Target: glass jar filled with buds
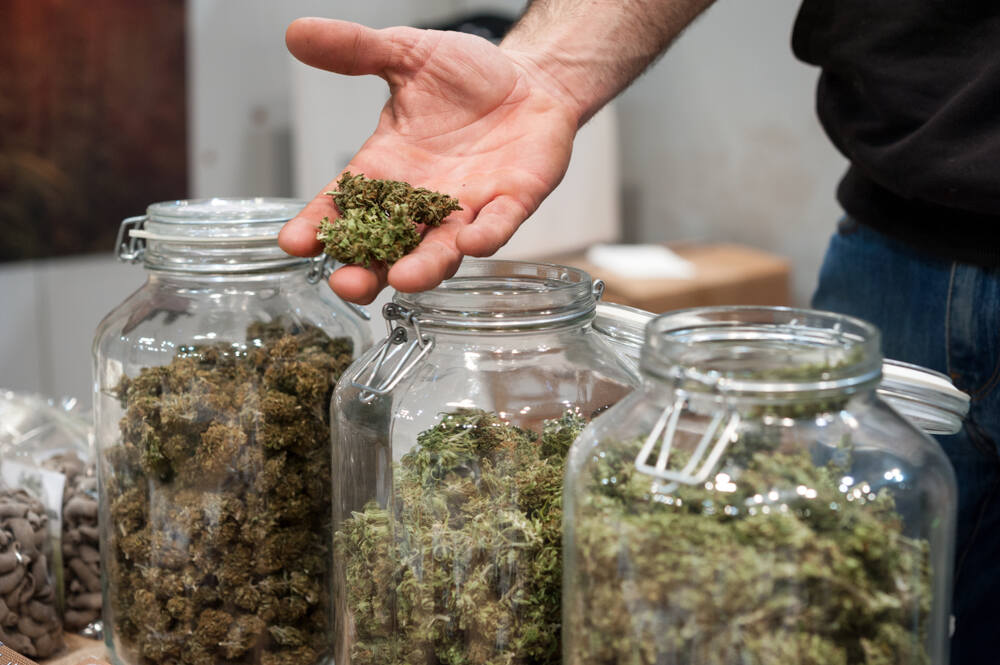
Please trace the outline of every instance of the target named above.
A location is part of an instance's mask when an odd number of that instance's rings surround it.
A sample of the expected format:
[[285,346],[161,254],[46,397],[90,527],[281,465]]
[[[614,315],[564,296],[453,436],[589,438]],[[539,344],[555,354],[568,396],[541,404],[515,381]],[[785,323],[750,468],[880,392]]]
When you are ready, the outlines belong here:
[[591,326],[600,290],[585,272],[556,265],[467,259],[457,274],[431,292],[397,295],[383,310],[389,326],[387,338],[350,367],[335,392],[332,404],[337,622],[335,656],[338,665],[380,665],[392,663],[560,663],[561,497],[566,452],[582,426],[633,390],[638,378]]
[[277,247],[277,232],[304,204],[287,199],[210,199],[152,204],[145,216],[124,221],[119,238],[119,257],[144,264],[147,282],[103,319],[94,342],[95,409],[106,639],[114,662],[123,665],[243,663],[250,665],[309,665],[327,660],[333,623],[329,401],[337,380],[351,361],[371,344],[367,324],[320,283],[326,265],[315,260],[290,257]]
[[566,537],[563,630],[565,662],[570,665],[789,665],[927,665],[946,662],[951,572],[957,492],[952,469],[940,446],[877,395],[882,369],[878,330],[863,321],[830,313],[778,308],[705,308],[665,314],[648,323],[640,364],[644,385],[583,431],[570,451],[564,499]]

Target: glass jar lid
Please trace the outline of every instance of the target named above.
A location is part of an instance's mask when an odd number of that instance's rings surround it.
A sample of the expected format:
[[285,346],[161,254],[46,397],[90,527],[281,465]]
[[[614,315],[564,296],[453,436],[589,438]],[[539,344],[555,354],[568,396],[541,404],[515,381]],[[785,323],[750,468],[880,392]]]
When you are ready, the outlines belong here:
[[969,395],[955,387],[950,378],[945,375],[923,367],[887,358],[883,364],[883,378],[878,390],[881,397],[926,432],[932,434],[955,434],[961,430],[963,421],[969,410],[971,399]]
[[279,229],[306,206],[306,201],[286,198],[255,197],[251,198],[218,198],[169,201],[154,203],[147,207],[146,215],[125,219],[119,230],[117,245],[119,258],[128,262],[143,261],[148,269],[186,272],[234,272],[267,270],[305,263],[309,260],[288,255],[277,246]]
[[650,312],[629,306],[613,303],[599,302],[596,307],[596,312],[592,325],[595,330],[608,338],[612,342],[625,348],[628,356],[638,358],[644,338],[646,324],[654,316]]
[[301,211],[307,202],[301,200],[284,198],[254,197],[250,198],[218,198],[170,201],[154,203],[147,207],[147,222],[145,228],[147,236],[155,235],[168,240],[185,241],[195,238],[271,241],[275,240],[283,224]]

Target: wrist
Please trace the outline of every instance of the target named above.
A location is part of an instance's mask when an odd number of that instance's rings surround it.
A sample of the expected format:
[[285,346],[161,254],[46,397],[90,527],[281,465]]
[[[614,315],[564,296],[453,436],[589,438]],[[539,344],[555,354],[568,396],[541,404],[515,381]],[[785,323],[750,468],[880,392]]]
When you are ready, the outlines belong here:
[[527,71],[567,104],[582,125],[605,104],[622,91],[652,63],[678,34],[714,0],[540,0],[533,0],[525,14],[499,45],[511,58],[521,63]]
[[589,49],[585,52],[566,48],[561,45],[576,39],[571,35],[560,34],[563,30],[549,30],[543,35],[516,29],[500,43],[500,48],[512,59],[518,63],[531,78],[542,85],[551,96],[564,106],[576,121],[578,127],[582,125],[625,87],[630,78],[620,84],[617,80],[619,76],[613,74],[618,57],[612,52],[602,53],[595,49]]
[[543,48],[533,48],[529,45],[513,42],[509,44],[505,42],[500,46],[510,58],[516,62],[528,76],[545,90],[554,101],[561,105],[579,128],[608,101],[614,96],[615,92],[603,89],[593,75],[593,70],[585,65],[561,58],[558,54],[550,54]]

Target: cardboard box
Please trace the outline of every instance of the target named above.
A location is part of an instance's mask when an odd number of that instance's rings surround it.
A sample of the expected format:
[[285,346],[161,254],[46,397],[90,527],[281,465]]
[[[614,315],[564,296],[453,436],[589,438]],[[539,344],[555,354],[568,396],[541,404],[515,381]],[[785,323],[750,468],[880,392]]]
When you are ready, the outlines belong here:
[[733,244],[685,244],[669,246],[671,250],[694,264],[695,276],[691,279],[639,279],[626,277],[598,268],[587,261],[583,253],[551,257],[548,261],[585,270],[594,278],[603,280],[606,286],[603,300],[639,308],[656,313],[691,307],[715,305],[751,305],[790,306],[790,262],[785,258],[749,247]]

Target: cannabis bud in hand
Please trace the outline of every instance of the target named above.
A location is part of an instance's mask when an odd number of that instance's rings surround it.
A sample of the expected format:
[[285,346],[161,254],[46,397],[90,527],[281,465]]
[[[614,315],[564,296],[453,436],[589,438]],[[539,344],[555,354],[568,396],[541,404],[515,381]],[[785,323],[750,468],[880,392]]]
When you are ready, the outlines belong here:
[[422,188],[417,188],[400,181],[370,179],[361,174],[354,175],[346,171],[337,182],[337,190],[329,192],[341,213],[341,218],[331,221],[326,216],[321,223],[316,237],[325,244],[324,252],[342,263],[369,266],[375,262],[393,263],[414,249],[421,240],[419,225],[438,226],[449,213],[461,209],[456,198]]

